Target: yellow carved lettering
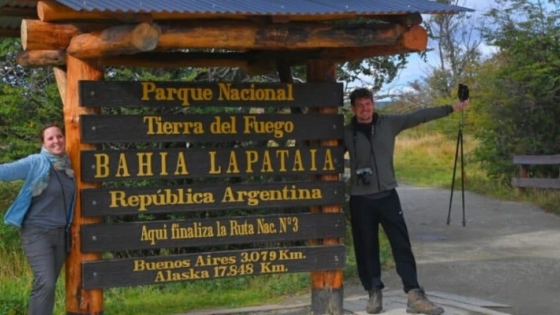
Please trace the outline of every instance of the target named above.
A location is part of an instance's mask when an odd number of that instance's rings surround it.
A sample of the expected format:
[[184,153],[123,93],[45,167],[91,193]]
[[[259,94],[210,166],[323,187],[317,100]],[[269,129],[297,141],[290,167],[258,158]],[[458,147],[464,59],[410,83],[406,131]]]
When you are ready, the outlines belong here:
[[128,167],[126,157],[127,156],[123,153],[119,154],[119,161],[115,177],[130,177],[130,172],[129,174]]
[[176,175],[187,175],[189,174],[186,161],[183,152],[179,152],[178,156],[177,157],[177,164],[176,169],[174,173]]
[[104,178],[108,176],[110,171],[109,166],[109,156],[106,154],[100,153],[96,153],[95,155],[94,153],[95,161],[95,173],[94,177],[97,178]]

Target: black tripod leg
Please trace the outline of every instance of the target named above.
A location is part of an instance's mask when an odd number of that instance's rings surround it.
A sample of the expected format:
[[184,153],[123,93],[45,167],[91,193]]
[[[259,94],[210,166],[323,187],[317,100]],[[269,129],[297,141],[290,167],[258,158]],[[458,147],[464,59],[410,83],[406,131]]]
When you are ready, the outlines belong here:
[[465,210],[465,197],[464,180],[465,176],[464,169],[464,163],[463,142],[463,135],[461,131],[460,132],[460,136],[461,140],[460,143],[461,149],[460,147],[461,161],[461,180],[462,200],[462,212],[463,218],[462,225],[466,227]]
[[459,149],[460,143],[462,143],[461,138],[462,140],[462,134],[460,129],[458,133],[456,147],[454,165],[452,179],[451,188],[451,192],[449,206],[447,220],[447,225],[451,224],[450,223],[450,216],[453,196],[456,173],[458,159]]

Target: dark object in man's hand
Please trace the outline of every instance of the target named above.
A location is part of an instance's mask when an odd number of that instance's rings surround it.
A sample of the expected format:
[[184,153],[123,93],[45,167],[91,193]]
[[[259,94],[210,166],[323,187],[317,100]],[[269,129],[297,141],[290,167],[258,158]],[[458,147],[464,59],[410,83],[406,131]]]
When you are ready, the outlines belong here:
[[469,89],[467,85],[459,83],[458,88],[458,97],[461,102],[465,101],[469,99]]

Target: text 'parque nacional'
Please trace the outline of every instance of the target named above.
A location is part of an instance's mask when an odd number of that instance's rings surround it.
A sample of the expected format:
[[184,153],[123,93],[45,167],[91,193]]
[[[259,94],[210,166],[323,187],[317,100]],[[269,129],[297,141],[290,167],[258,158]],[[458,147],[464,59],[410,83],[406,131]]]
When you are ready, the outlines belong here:
[[323,107],[338,107],[343,105],[343,84],[334,82],[297,84],[287,83],[266,83],[246,82],[242,83],[222,82],[191,82],[161,81],[79,81],[79,94],[81,106],[92,107],[118,107],[161,106],[225,106],[248,107],[260,106]]
[[247,87],[243,88],[232,87],[232,83],[218,83],[218,93],[215,93],[213,89],[208,88],[194,87],[179,88],[165,87],[159,87],[156,82],[141,82],[142,88],[142,101],[148,101],[152,100],[161,101],[171,101],[180,100],[183,106],[189,106],[191,101],[210,101],[214,100],[218,102],[223,101],[294,101],[293,88],[293,84],[288,84],[282,88],[263,88],[255,87],[255,84],[251,84]]

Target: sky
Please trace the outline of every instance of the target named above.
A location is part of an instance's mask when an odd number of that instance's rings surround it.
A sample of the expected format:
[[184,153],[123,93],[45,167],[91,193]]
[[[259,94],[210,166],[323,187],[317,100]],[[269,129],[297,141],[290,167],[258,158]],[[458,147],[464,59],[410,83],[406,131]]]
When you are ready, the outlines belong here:
[[[430,66],[438,63],[438,59],[435,52],[428,52],[427,57],[427,62],[425,62],[420,58],[418,54],[412,54],[409,58],[407,67],[401,71],[397,79],[389,85],[385,86],[379,94],[388,94],[405,89],[408,83],[412,82],[426,76]],[[473,17],[482,16],[493,4],[493,0],[459,0],[458,5],[467,8],[474,9]],[[481,47],[482,51],[487,54],[489,54],[493,51],[491,47]],[[430,42],[428,44],[428,48],[435,48],[434,43]],[[424,17],[424,19],[428,18],[429,17]]]

